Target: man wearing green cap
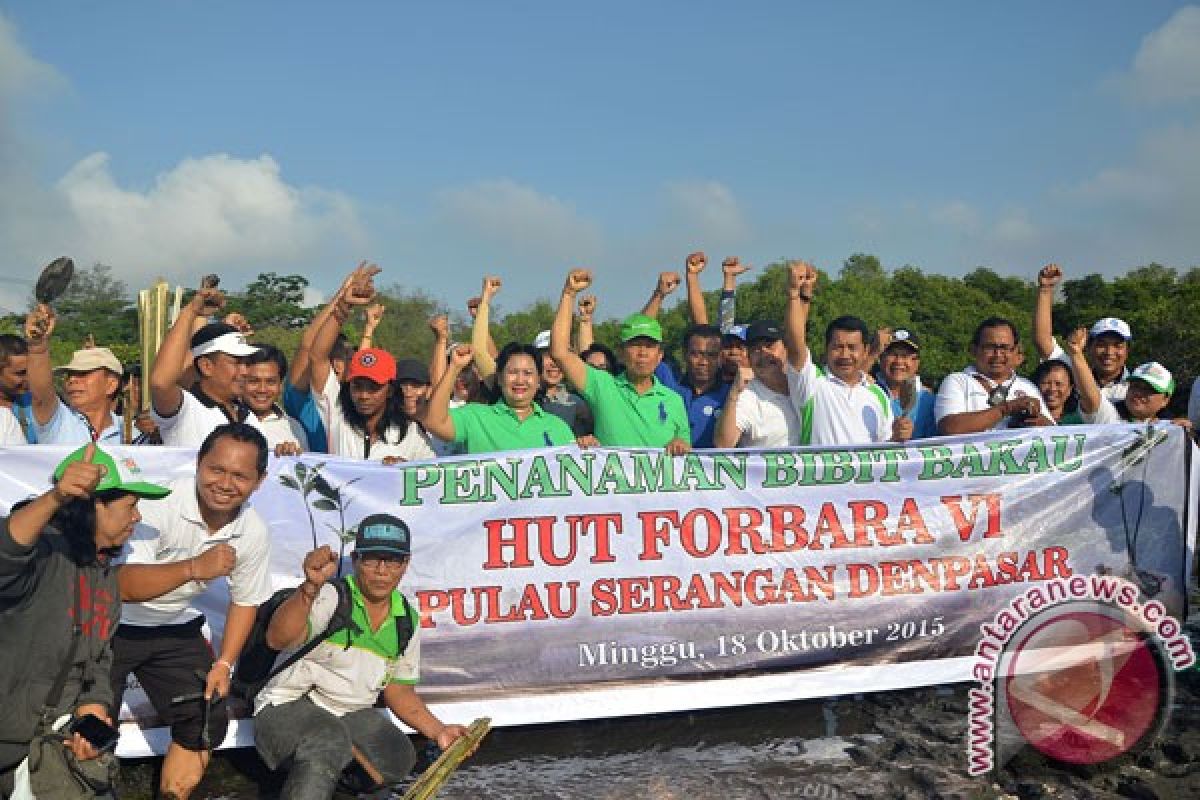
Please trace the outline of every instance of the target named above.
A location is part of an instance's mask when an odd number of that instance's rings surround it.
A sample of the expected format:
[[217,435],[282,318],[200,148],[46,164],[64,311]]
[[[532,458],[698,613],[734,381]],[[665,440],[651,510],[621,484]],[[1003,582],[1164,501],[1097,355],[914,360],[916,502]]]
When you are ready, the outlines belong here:
[[590,366],[569,348],[575,296],[590,285],[592,276],[589,270],[575,269],[568,274],[551,331],[550,351],[569,382],[586,400],[593,411],[596,437],[602,445],[636,447],[663,447],[670,455],[679,455],[690,451],[691,434],[686,411],[679,395],[662,384],[654,374],[663,357],[661,326],[656,320],[643,314],[633,314],[623,322],[620,331],[623,360],[626,370],[622,376],[614,376]]
[[[120,616],[120,597],[113,557],[124,547],[139,519],[138,499],[164,497],[170,489],[140,480],[137,463],[126,456],[117,461],[91,443],[69,455],[55,470],[53,487],[0,519],[0,696],[8,700],[0,717],[0,797],[12,793],[13,772],[30,752],[30,743],[42,730],[40,720],[91,715],[112,725],[115,705],[109,678],[112,659],[111,639]],[[66,740],[66,745],[81,762],[91,762],[100,753],[77,733]],[[55,697],[52,689],[61,676],[62,685]]]

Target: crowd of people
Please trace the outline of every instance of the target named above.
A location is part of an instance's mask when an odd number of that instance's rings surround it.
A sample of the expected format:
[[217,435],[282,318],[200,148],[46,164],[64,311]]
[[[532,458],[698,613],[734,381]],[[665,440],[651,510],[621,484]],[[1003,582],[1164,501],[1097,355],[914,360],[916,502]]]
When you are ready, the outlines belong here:
[[[873,329],[855,315],[838,316],[825,328],[819,360],[809,346],[808,324],[818,273],[807,261],[789,262],[784,318],[736,321],[736,281],[749,268],[735,258],[724,259],[717,324],[710,323],[700,282],[708,261],[699,251],[686,256],[684,273],[662,272],[646,305],[621,323],[619,353],[594,341],[592,273],[576,268],[567,274],[552,325],[530,342],[495,343],[490,332],[491,306],[503,283],[491,275],[468,305],[474,319],[469,343],[452,343],[445,317],[433,319],[433,351],[399,358],[373,341],[385,307],[377,302],[372,263],[355,268],[307,328],[295,353],[251,342],[253,321],[224,311],[219,289],[199,288],[171,325],[150,368],[144,414],[137,383],[108,347],[85,347],[56,367],[48,355],[57,317],[41,304],[27,316],[24,336],[0,335],[0,446],[52,444],[78,447],[58,468],[52,488],[0,518],[0,692],[9,711],[0,720],[0,792],[8,793],[32,743],[55,732],[75,766],[104,758],[104,749],[73,724],[86,716],[112,726],[131,673],[172,733],[159,787],[164,797],[187,798],[202,778],[212,748],[225,737],[233,672],[266,607],[266,639],[275,650],[297,654],[253,696],[258,748],[268,766],[289,769],[284,797],[329,798],[346,766],[358,763],[375,782],[397,782],[413,765],[412,745],[371,710],[379,702],[444,748],[467,732],[436,718],[415,693],[421,644],[412,606],[397,589],[411,557],[411,532],[401,519],[377,513],[359,523],[350,578],[335,579],[336,557],[320,547],[303,559],[304,582],[278,604],[273,601],[268,528],[247,502],[266,476],[268,458],[314,452],[391,464],[450,456],[555,446],[657,448],[677,456],[696,449],[859,445],[1036,426],[1146,422],[1159,418],[1176,387],[1172,373],[1157,361],[1127,367],[1132,331],[1121,319],[1105,318],[1056,340],[1051,323],[1052,296],[1063,275],[1055,264],[1040,270],[1033,333],[1040,362],[1026,378],[1017,324],[1001,317],[983,319],[973,333],[967,366],[932,387],[921,379],[921,331]],[[139,480],[135,457],[112,458],[112,445],[173,445],[197,449],[195,477],[162,486]],[[691,323],[679,343],[682,369],[668,360],[659,314],[664,300],[685,284]],[[217,579],[229,583],[226,625],[210,647],[194,601]],[[342,332],[355,314],[363,314],[363,334],[356,347]],[[1194,388],[1191,415],[1200,415],[1200,392]],[[31,658],[54,669],[30,671]]]

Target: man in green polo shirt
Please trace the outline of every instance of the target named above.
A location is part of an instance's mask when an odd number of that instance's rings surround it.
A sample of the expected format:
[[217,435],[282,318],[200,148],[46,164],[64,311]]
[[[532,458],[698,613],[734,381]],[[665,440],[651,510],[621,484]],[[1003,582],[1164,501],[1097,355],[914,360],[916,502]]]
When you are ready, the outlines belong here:
[[621,326],[622,353],[625,370],[624,375],[616,376],[590,366],[569,348],[575,296],[590,285],[592,278],[589,270],[575,269],[568,274],[551,331],[550,352],[569,382],[587,401],[593,412],[596,437],[602,445],[636,447],[663,447],[671,456],[690,452],[691,433],[685,408],[679,395],[662,384],[653,374],[663,357],[661,326],[657,321],[643,314],[635,314],[627,318]]
[[[280,796],[285,800],[325,800],[333,796],[341,771],[355,760],[366,761],[388,786],[401,780],[410,772],[416,757],[408,737],[375,708],[380,695],[389,712],[445,749],[467,732],[463,726],[443,724],[413,690],[419,674],[420,623],[414,610],[397,588],[406,571],[411,553],[411,534],[405,522],[389,514],[372,514],[361,520],[356,530],[353,577],[348,578],[352,626],[333,632],[316,647],[272,678],[255,698],[255,747],[271,769],[287,766],[290,772]],[[309,552],[303,560],[304,582],[274,612],[265,634],[268,645],[279,650],[294,650],[327,630],[339,603],[339,593],[334,585],[337,557],[327,545]]]
[[433,390],[422,422],[428,431],[441,439],[464,445],[467,453],[472,454],[573,444],[576,436],[561,418],[545,411],[534,399],[540,386],[541,354],[531,346],[513,343],[503,348],[495,359],[496,383],[502,396],[493,404],[471,403],[451,409],[449,404],[457,377],[473,360],[473,347],[458,344],[451,353],[447,369]]

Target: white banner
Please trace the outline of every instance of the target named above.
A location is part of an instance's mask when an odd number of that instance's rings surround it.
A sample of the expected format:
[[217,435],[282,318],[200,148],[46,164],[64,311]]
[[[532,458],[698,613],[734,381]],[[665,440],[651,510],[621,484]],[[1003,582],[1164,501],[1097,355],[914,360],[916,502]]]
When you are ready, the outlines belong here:
[[[861,448],[707,452],[672,458],[658,451],[558,448],[392,466],[315,456],[271,460],[269,477],[252,501],[271,529],[275,586],[296,585],[303,555],[318,543],[349,553],[357,520],[382,511],[405,519],[413,533],[414,555],[402,589],[422,610],[422,694],[445,720],[466,720],[488,714],[499,726],[748,704],[967,680],[980,624],[1032,584],[1078,574],[1115,574],[1130,579],[1178,616],[1184,612],[1196,510],[1188,470],[1192,446],[1180,428],[1163,425],[1052,428]],[[0,509],[47,487],[46,479],[67,448],[28,447],[0,450]],[[135,721],[123,725],[122,756],[163,752],[168,741],[147,703],[128,692]],[[142,471],[163,480],[193,472],[194,451],[139,447]],[[199,606],[219,631],[227,594],[217,581]],[[234,725],[225,745],[251,743],[249,725]]]

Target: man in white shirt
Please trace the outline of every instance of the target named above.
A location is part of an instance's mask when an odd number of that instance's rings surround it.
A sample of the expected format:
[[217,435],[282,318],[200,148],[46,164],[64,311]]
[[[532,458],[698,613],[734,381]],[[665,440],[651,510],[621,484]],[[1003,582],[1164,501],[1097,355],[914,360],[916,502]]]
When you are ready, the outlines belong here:
[[[241,402],[246,368],[245,359],[257,350],[236,327],[223,323],[208,323],[192,334],[195,324],[223,307],[225,300],[220,290],[202,287],[182,310],[165,337],[153,364],[150,376],[151,416],[158,425],[164,446],[198,447],[215,428],[228,422],[245,422],[257,427],[258,421]],[[179,385],[186,370],[189,354],[199,378],[188,391]]]
[[[163,761],[159,795],[186,800],[202,777],[212,749],[222,744],[228,720],[220,700],[229,694],[231,673],[253,625],[258,606],[272,595],[269,536],[263,519],[245,504],[266,475],[268,449],[260,431],[243,423],[229,423],[215,429],[200,446],[195,478],[175,481],[170,498],[140,505],[142,520],[129,541],[129,553],[118,575],[123,603],[121,623],[113,639],[112,679],[118,707],[128,674],[133,672],[162,720],[171,727],[172,742]],[[192,604],[214,579],[228,576],[229,600],[217,658],[202,634],[205,618]],[[204,698],[178,704],[171,699],[203,690]]]
[[[1132,334],[1130,326],[1123,320],[1115,317],[1106,317],[1095,322],[1089,332],[1084,355],[1103,396],[1114,403],[1125,398],[1130,374],[1127,365]],[[1074,370],[1075,358],[1060,345],[1053,335],[1052,313],[1054,292],[1063,279],[1063,272],[1057,264],[1048,264],[1039,271],[1033,326],[1034,343],[1041,360],[1061,360]]]
[[288,373],[286,356],[271,344],[258,345],[256,352],[246,358],[246,374],[243,392],[244,402],[256,418],[272,452],[277,456],[298,454],[309,450],[307,436],[300,422],[286,413],[278,401],[283,385],[284,378]]
[[948,375],[941,384],[935,402],[934,413],[940,435],[953,435],[1014,427],[1053,425],[1053,420],[1036,386],[1016,373],[1015,366],[1019,357],[1019,333],[1011,321],[997,316],[981,321],[973,336],[971,350],[976,363],[962,371]]
[[826,367],[820,368],[813,363],[806,341],[807,321],[817,281],[817,271],[810,263],[799,261],[789,263],[789,284],[784,339],[788,355],[787,376],[790,398],[800,419],[800,443],[816,445],[850,445],[912,438],[912,422],[906,418],[894,419],[890,400],[882,390],[868,379],[862,368],[870,333],[864,321],[852,316],[838,317],[829,324],[825,333]]
[[746,336],[749,352],[750,370],[739,369],[722,410],[715,432],[714,445],[720,448],[738,447],[769,448],[794,446],[799,444],[800,420],[792,403],[785,368],[787,353],[780,327],[775,322],[759,321],[747,326]]
[[22,337],[12,334],[0,334],[0,446],[29,444],[32,424],[28,402],[28,349],[26,341]]

